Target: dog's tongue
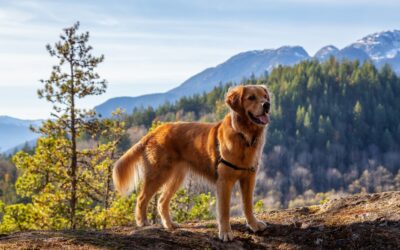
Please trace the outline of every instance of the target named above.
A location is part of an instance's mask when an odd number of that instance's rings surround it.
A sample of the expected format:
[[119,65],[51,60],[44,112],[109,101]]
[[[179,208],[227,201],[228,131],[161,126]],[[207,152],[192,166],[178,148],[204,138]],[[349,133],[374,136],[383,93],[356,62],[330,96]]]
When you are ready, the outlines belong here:
[[266,115],[262,115],[257,117],[263,124],[267,124],[268,122],[268,115],[264,114]]

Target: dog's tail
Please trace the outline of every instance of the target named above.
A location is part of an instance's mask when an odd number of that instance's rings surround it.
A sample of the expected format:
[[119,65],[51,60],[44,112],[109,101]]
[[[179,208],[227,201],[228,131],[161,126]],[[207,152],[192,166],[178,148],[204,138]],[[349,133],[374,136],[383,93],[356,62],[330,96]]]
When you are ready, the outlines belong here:
[[130,194],[137,186],[139,182],[141,173],[141,169],[139,165],[141,164],[141,158],[145,147],[140,141],[132,147],[115,163],[113,170],[113,174],[112,176],[115,188],[121,195],[125,196]]

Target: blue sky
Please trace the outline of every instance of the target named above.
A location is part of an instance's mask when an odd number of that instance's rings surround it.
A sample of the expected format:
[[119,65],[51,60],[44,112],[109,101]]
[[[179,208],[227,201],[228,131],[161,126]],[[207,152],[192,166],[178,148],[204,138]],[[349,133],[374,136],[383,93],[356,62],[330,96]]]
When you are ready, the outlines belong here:
[[90,31],[95,54],[105,54],[106,60],[98,69],[99,74],[108,80],[109,84],[107,93],[101,96],[92,97],[80,103],[81,107],[90,108],[112,97],[121,96],[136,96],[141,94],[166,91],[178,85],[191,76],[208,67],[215,66],[237,53],[249,50],[275,48],[285,45],[302,45],[311,56],[321,47],[330,44],[341,48],[368,34],[385,30],[400,29],[400,1],[338,0],[289,0],[271,1],[251,0],[247,1],[227,0],[194,0],[92,1],[0,0],[0,115],[8,115],[27,119],[48,117],[52,105],[36,97],[36,91],[40,86],[39,79],[46,79],[55,61],[46,53],[45,44],[56,42],[62,28],[72,25],[78,19],[81,23],[81,31]]

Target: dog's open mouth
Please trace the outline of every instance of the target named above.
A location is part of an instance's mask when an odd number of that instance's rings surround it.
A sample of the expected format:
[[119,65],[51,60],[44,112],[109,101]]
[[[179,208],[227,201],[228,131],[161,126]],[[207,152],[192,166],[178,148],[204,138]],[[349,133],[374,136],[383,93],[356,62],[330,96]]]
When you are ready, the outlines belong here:
[[248,114],[251,120],[255,123],[260,125],[264,125],[268,124],[269,120],[268,114],[265,113],[261,115],[256,116],[254,115],[250,112],[248,112]]

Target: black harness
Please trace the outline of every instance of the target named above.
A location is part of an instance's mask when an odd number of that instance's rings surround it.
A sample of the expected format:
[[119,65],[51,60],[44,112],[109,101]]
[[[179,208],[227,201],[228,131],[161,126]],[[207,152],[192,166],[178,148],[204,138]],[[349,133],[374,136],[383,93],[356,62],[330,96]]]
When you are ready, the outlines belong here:
[[[219,150],[219,142],[217,137],[216,140],[216,144],[217,160],[215,166],[215,175],[217,179],[218,177],[218,167],[221,163],[228,167],[229,167],[234,170],[241,171],[256,172],[256,167],[250,166],[252,167],[240,167],[222,158],[222,157]],[[252,139],[254,140],[250,143],[247,143],[247,146],[253,146],[255,143],[255,139]]]
[[250,168],[243,167],[239,167],[235,165],[230,162],[227,161],[221,157],[220,156],[217,162],[217,166],[221,163],[222,163],[227,166],[235,170],[247,171],[251,172],[255,172],[256,170],[256,168],[254,167],[248,167]]

